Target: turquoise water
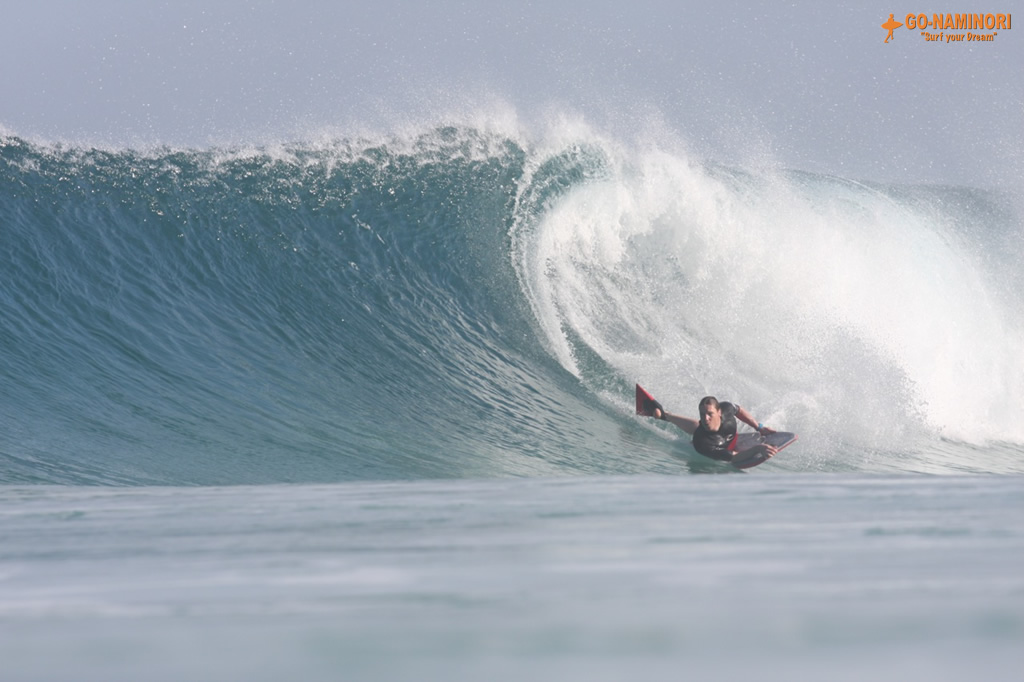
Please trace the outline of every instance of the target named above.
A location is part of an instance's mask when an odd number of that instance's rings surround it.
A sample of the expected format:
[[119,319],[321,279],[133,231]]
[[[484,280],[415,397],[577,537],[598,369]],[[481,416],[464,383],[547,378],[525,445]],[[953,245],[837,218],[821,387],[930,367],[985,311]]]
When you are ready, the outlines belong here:
[[747,476],[613,476],[184,488],[20,487],[0,489],[0,647],[7,680],[339,679],[421,680],[526,679],[859,679],[1018,680],[1024,659],[1024,498],[1020,476],[943,476],[815,473]]
[[[775,169],[739,169],[701,162],[671,144],[631,144],[578,125],[541,134],[494,125],[429,128],[371,139],[319,139],[249,148],[105,149],[0,138],[0,310],[0,371],[5,428],[0,433],[0,637],[3,679],[335,679],[662,678],[859,679],[1015,677],[1024,647],[1021,504],[1024,499],[1023,235],[1017,198],[976,188],[889,185]],[[770,462],[744,474],[702,458],[672,428],[632,415],[632,385],[638,380],[674,412],[689,413],[706,393],[738,402],[770,426],[799,433],[801,440]]]

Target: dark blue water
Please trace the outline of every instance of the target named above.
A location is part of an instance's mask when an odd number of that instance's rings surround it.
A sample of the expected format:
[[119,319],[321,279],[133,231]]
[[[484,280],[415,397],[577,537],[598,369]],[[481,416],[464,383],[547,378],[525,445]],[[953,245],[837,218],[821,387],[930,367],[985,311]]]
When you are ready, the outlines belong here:
[[801,432],[801,443],[759,471],[1024,471],[1024,382],[1019,263],[1024,250],[1020,215],[1007,197],[967,188],[879,187],[840,179],[772,171],[755,173],[700,164],[670,149],[631,150],[592,132],[544,142],[467,128],[431,128],[405,137],[286,144],[252,149],[104,150],[0,138],[0,372],[5,427],[0,433],[0,483],[190,485],[657,472],[716,471],[671,432],[631,416],[631,384],[640,380],[676,412],[687,412],[705,392],[738,401],[778,428]]

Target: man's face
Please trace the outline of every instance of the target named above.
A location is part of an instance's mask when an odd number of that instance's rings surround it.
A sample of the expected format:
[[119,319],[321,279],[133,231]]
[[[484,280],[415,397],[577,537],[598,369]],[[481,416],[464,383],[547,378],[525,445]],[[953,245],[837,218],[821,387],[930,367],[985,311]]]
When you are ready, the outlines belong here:
[[711,428],[712,424],[718,424],[720,419],[721,411],[719,407],[712,405],[706,405],[701,411],[701,421],[705,427]]

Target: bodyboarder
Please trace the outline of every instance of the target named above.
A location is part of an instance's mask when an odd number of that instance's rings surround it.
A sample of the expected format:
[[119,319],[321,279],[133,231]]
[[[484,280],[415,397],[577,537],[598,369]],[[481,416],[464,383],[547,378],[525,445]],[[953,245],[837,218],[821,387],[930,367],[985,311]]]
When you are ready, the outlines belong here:
[[644,413],[657,419],[668,421],[692,436],[694,448],[701,454],[709,458],[730,463],[741,468],[765,461],[777,454],[778,448],[764,443],[739,452],[735,448],[737,437],[737,419],[752,427],[761,435],[768,435],[776,431],[756,421],[744,408],[729,402],[719,402],[715,397],[707,396],[699,402],[699,420],[669,413],[655,400],[651,399],[644,406]]

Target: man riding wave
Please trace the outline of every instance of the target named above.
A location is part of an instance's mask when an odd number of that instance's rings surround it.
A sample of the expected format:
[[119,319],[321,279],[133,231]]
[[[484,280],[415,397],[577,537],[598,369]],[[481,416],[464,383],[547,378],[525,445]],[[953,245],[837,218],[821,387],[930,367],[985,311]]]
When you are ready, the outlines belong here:
[[762,436],[776,432],[756,421],[744,408],[729,402],[719,402],[714,396],[706,396],[699,403],[699,420],[669,413],[655,400],[651,399],[644,405],[644,414],[670,422],[692,436],[694,448],[701,454],[712,459],[727,462],[742,468],[763,462],[777,454],[778,448],[764,443],[741,451],[736,451],[737,435],[737,419],[752,427]]

